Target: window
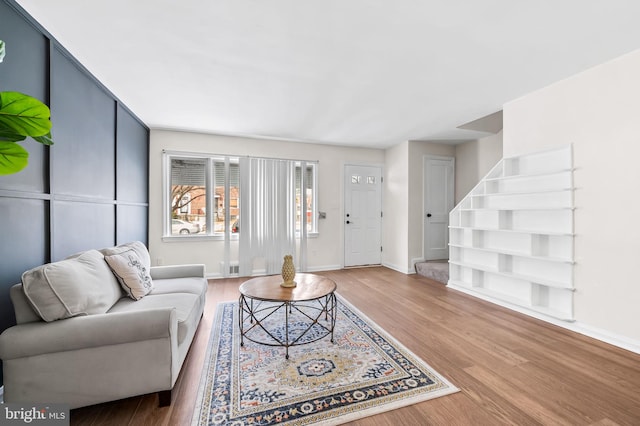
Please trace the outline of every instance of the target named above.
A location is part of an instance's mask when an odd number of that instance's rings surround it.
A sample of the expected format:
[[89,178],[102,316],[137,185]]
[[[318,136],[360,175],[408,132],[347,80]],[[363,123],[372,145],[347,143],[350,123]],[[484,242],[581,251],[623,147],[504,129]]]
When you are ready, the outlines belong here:
[[[220,159],[213,159],[214,181],[213,185],[214,189],[215,209],[212,219],[213,224],[213,234],[221,236],[225,234],[226,226],[232,226],[231,233],[237,233],[237,230],[234,231],[233,226],[239,219],[239,168],[238,159],[228,157]],[[228,161],[228,170],[226,165]]]
[[[224,238],[227,227],[232,238],[236,238],[241,231],[240,172],[239,157],[176,153],[165,153],[165,175],[166,179],[165,200],[165,237],[211,237]],[[317,163],[298,162],[296,168],[295,178],[296,192],[296,233],[301,231],[303,215],[306,215],[306,228],[307,234],[317,233]]]
[[171,227],[169,229],[170,235],[183,235],[199,234],[206,230],[206,177],[207,163],[205,159],[173,157],[170,162],[170,187],[169,191]]
[[[308,233],[317,233],[317,216],[316,171],[316,163],[305,164],[305,172],[303,177],[302,172],[302,165],[301,163],[296,166],[296,231],[300,232],[302,224],[302,211],[306,211],[306,227]],[[303,197],[306,208],[303,209]]]

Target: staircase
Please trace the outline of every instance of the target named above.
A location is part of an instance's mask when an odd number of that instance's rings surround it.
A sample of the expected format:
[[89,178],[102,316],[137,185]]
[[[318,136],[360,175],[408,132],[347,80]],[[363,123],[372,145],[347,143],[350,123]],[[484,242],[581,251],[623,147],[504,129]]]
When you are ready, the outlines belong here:
[[416,273],[420,275],[438,282],[445,284],[447,284],[449,280],[449,265],[447,260],[438,260],[436,261],[419,262],[415,264]]
[[503,159],[489,173],[450,213],[450,250],[448,286],[498,304],[567,321],[573,321],[573,267],[574,263],[573,244],[573,230],[574,192],[572,151],[570,145],[559,149]]

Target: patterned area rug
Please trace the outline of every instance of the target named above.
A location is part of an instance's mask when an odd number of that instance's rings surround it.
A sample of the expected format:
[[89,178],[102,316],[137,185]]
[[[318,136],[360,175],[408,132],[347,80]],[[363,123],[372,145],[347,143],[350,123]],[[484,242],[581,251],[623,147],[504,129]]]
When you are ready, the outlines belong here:
[[[298,425],[335,425],[456,392],[456,388],[346,301],[338,296],[338,310],[333,342],[330,335],[311,343],[290,347],[289,359],[285,359],[285,348],[260,344],[244,339],[244,346],[240,344],[237,302],[220,303],[217,307],[192,424],[197,426],[222,425],[271,425],[275,424]],[[323,317],[308,330],[308,318],[318,315],[305,315],[304,308],[300,312],[292,311],[289,315],[290,341],[300,338],[301,329],[309,331],[298,341],[313,340],[328,326]],[[275,311],[262,323],[275,337],[284,333],[284,308]]]

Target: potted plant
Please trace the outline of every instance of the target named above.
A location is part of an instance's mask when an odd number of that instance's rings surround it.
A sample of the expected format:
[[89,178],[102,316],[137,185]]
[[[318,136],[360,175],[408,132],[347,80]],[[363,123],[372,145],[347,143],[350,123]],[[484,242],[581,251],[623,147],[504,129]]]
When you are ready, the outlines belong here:
[[[24,141],[27,137],[31,137],[36,141],[45,145],[52,145],[50,111],[47,105],[32,97],[19,92],[5,91],[0,91],[0,175],[17,173],[26,167],[28,163],[28,152],[19,142]],[[3,60],[6,52],[5,43],[0,39],[0,64]]]

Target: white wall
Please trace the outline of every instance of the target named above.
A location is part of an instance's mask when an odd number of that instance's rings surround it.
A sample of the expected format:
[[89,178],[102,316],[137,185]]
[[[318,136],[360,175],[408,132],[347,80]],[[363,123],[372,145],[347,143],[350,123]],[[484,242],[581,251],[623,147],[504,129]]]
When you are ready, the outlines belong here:
[[455,157],[455,146],[423,141],[406,141],[386,150],[385,155],[385,166],[383,238],[383,265],[404,273],[415,273],[414,262],[424,260],[424,242],[423,197],[424,193],[423,160],[424,156],[429,155]]
[[408,153],[408,208],[407,212],[408,234],[408,256],[406,260],[406,264],[407,272],[415,272],[414,262],[424,260],[424,228],[425,224],[424,211],[424,157],[428,155],[448,157],[455,157],[455,146],[433,142],[417,141],[410,141]]
[[[384,165],[384,150],[356,148],[277,141],[173,131],[152,130],[150,136],[150,169],[149,204],[150,209],[149,228],[149,247],[153,265],[159,259],[168,264],[205,263],[208,275],[213,276],[220,272],[219,262],[223,260],[223,241],[210,241],[162,242],[162,150],[171,150],[208,153],[226,155],[246,155],[319,161],[318,170],[318,209],[327,213],[327,218],[319,220],[319,237],[308,239],[308,270],[323,270],[340,268],[343,264],[343,189],[343,172],[345,163],[361,164]],[[237,243],[231,247],[237,249]]]
[[504,155],[509,156],[538,151],[571,143],[574,151],[575,206],[575,314],[578,326],[597,334],[640,343],[640,288],[638,276],[638,259],[640,255],[639,197],[640,171],[640,50],[629,54],[506,104],[504,108]]
[[409,142],[403,142],[385,151],[385,173],[383,189],[383,247],[382,261],[383,265],[401,272],[407,273],[408,245],[408,238],[409,228],[407,219],[408,215],[408,162]]
[[456,169],[455,180],[455,199],[456,204],[460,202],[495,165],[499,162],[502,157],[503,143],[503,133],[502,131],[497,134],[460,144],[455,146]]

